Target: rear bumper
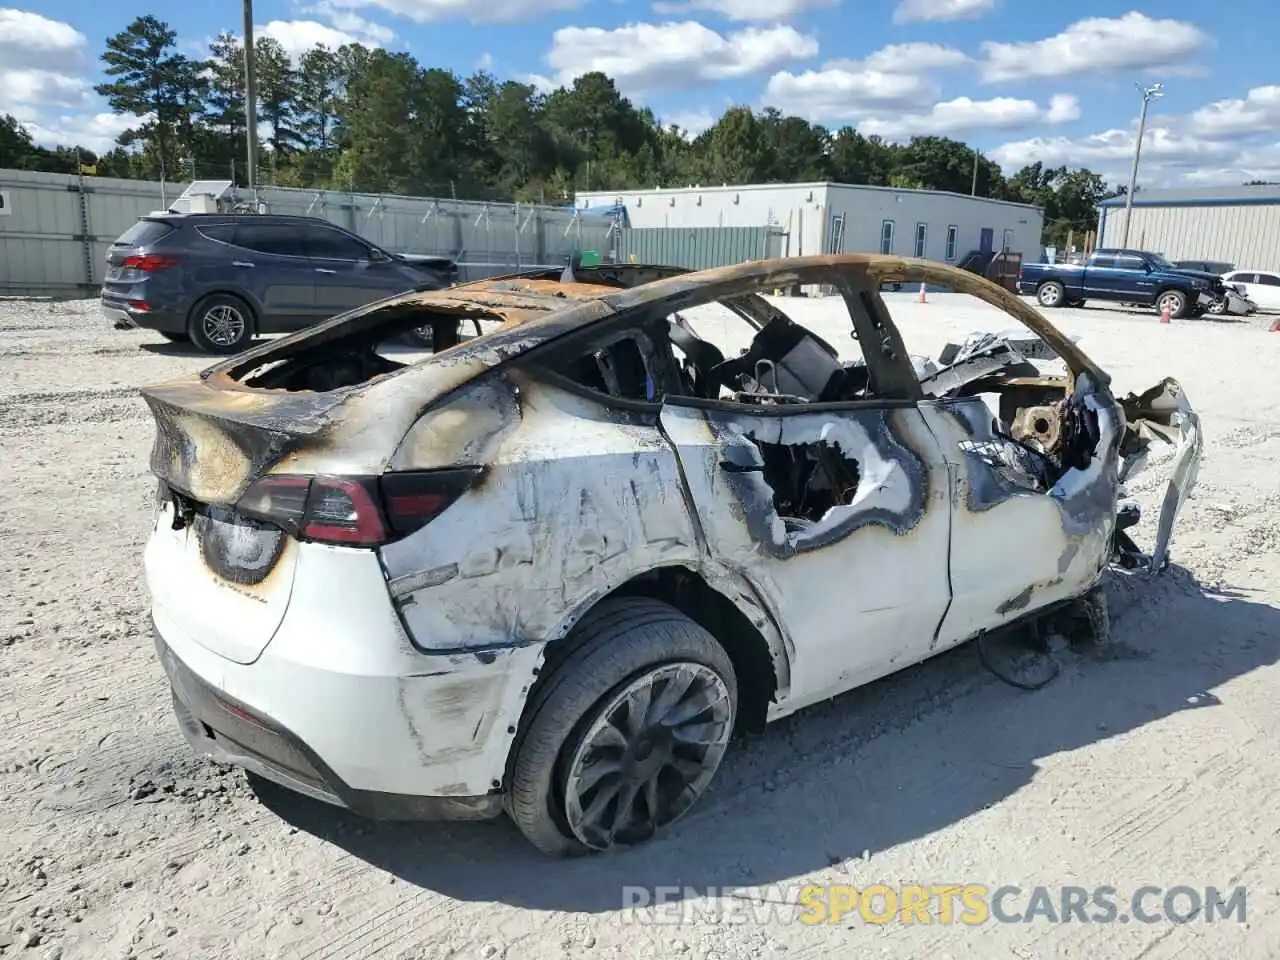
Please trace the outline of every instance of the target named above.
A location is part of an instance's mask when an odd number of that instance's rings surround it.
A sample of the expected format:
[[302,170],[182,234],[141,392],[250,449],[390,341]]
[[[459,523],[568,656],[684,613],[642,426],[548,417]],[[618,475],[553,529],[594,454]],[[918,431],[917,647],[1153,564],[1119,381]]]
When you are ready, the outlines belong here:
[[167,310],[154,310],[142,311],[131,308],[125,303],[103,299],[100,303],[102,315],[117,329],[148,329],[170,333],[185,333],[187,328],[186,314]]
[[175,713],[182,732],[197,755],[245,769],[296,792],[375,820],[482,820],[497,817],[502,811],[501,793],[472,796],[419,796],[358,789],[344,782],[302,738],[202,680],[172,650],[157,628],[153,630],[157,653],[171,686]]

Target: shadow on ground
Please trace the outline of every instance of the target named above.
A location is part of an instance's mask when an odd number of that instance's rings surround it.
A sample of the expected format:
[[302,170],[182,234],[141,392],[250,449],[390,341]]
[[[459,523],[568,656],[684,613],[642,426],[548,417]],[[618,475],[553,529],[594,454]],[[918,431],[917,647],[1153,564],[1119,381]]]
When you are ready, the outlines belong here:
[[1090,652],[1059,651],[1062,672],[1047,688],[1027,693],[999,682],[981,666],[972,644],[782,721],[730,753],[711,792],[667,837],[633,851],[564,861],[547,860],[529,846],[506,819],[480,824],[374,824],[266,785],[258,795],[281,818],[408,882],[460,900],[501,902],[532,909],[602,912],[621,908],[623,886],[752,886],[780,882],[925,836],[1006,799],[1035,778],[1039,759],[1087,746],[1188,709],[1211,709],[1220,702],[1209,691],[1280,658],[1280,611],[1264,604],[1203,592],[1185,570],[1172,567],[1153,583],[1140,576],[1113,575],[1109,583],[1114,639]]

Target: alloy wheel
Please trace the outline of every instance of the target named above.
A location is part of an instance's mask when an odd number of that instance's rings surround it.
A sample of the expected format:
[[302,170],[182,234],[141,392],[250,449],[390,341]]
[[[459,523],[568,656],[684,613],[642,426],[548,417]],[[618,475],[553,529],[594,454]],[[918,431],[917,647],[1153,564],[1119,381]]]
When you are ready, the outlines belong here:
[[616,844],[631,845],[645,840],[680,817],[703,793],[716,772],[732,732],[733,712],[728,686],[714,670],[700,663],[680,662],[655,667],[625,686],[598,710],[570,762],[565,788],[565,815],[571,832],[587,847],[603,850]]
[[201,320],[202,331],[207,339],[213,344],[220,347],[231,347],[243,338],[246,328],[246,320],[243,314],[234,307],[226,304],[218,304],[205,312]]

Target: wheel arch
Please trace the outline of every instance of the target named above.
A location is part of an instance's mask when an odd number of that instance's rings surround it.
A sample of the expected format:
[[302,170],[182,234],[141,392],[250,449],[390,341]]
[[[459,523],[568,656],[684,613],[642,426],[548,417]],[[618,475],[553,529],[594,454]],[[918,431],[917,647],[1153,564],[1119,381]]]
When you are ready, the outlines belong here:
[[252,296],[248,295],[242,290],[218,287],[201,291],[194,299],[187,313],[186,321],[189,328],[201,306],[211,298],[221,296],[233,298],[245,304],[248,309],[251,335],[257,335],[260,331],[260,320],[262,312],[262,308]]
[[1152,301],[1153,306],[1159,306],[1161,298],[1170,293],[1178,293],[1183,299],[1183,309],[1179,312],[1180,317],[1191,313],[1198,299],[1189,289],[1181,286],[1174,282],[1167,282],[1159,287]]
[[552,673],[577,648],[579,641],[573,628],[590,612],[609,600],[628,597],[644,597],[665,602],[707,630],[725,650],[734,666],[739,686],[739,727],[753,733],[764,729],[770,705],[787,692],[790,680],[790,650],[771,613],[759,602],[749,584],[729,575],[712,585],[700,570],[679,564],[657,567],[637,573],[619,585],[584,601],[558,625],[545,647],[537,681],[525,700],[525,709],[534,701],[537,684]]

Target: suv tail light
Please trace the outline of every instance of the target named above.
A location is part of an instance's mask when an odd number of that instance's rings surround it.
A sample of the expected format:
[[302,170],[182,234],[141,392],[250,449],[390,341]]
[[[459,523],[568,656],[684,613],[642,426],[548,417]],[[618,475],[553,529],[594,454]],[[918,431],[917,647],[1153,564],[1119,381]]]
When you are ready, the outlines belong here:
[[437,517],[480,479],[482,468],[466,467],[427,471],[392,473],[376,477],[357,477],[278,475],[264,477],[252,484],[236,504],[236,510],[247,516],[277,525],[293,536],[304,541],[352,546],[373,547],[395,541],[418,530]]
[[153,272],[159,270],[171,268],[179,265],[179,259],[173,256],[153,254],[131,255],[124,258],[121,265],[125,268],[131,268],[147,272]]

